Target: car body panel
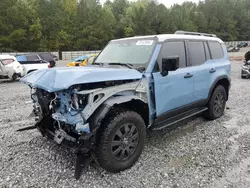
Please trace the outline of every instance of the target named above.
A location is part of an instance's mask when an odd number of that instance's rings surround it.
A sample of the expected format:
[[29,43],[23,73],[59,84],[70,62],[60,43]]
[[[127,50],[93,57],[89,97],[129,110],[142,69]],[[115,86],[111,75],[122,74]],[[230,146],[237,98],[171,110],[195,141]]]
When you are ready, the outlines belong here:
[[39,70],[48,69],[49,67],[49,63],[38,63],[36,64],[26,64],[22,65],[25,67],[26,74],[28,74],[34,71]]
[[209,97],[209,93],[210,89],[218,77],[222,77],[228,78],[229,81],[230,79],[231,66],[227,51],[225,47],[223,49],[224,53],[224,57],[221,59],[211,60],[207,60],[204,64],[197,66],[195,66],[193,71],[194,75],[194,99],[197,101],[206,99]]
[[[222,83],[227,93],[230,85],[230,75],[231,67],[225,46],[223,49],[225,54],[223,59],[209,60],[203,63],[208,54],[212,55],[209,46],[206,52],[204,47],[205,57],[197,63],[190,63],[191,60],[188,48],[188,40],[216,41],[223,45],[222,41],[215,37],[184,35],[174,34],[176,35],[163,35],[134,37],[127,39],[122,39],[114,40],[119,44],[110,50],[102,60],[98,55],[96,62],[90,66],[66,67],[34,71],[20,80],[31,87],[31,98],[33,102],[33,111],[36,117],[36,124],[31,128],[37,128],[43,136],[47,136],[53,139],[56,143],[73,149],[77,156],[77,161],[84,156],[91,156],[91,152],[95,150],[103,130],[103,126],[112,118],[116,119],[116,114],[121,110],[131,111],[135,113],[138,119],[140,116],[148,128],[150,127],[154,128],[158,126],[158,130],[205,111],[208,109],[207,105],[211,95],[219,80],[227,78],[226,84]],[[176,53],[181,48],[172,46],[173,51],[167,51],[161,50],[164,42],[172,39],[177,39],[182,40],[185,47],[177,57]],[[131,118],[122,120],[126,123],[122,132],[126,132],[131,120]],[[108,126],[110,132],[116,132],[117,126]],[[138,45],[138,46],[129,50],[120,48],[125,48]],[[179,68],[180,57],[187,61],[181,61],[181,68]],[[112,139],[108,139],[108,143],[112,147]],[[128,135],[133,137],[134,130],[130,132]],[[134,50],[139,46],[140,54]],[[196,50],[194,50],[193,56],[197,56]],[[213,56],[219,58],[223,56],[221,52],[219,56]],[[29,126],[21,130],[30,130]],[[148,45],[153,48],[144,48]],[[79,161],[76,166],[81,166]],[[150,49],[150,54],[146,49]],[[112,58],[112,54],[117,55]],[[191,66],[201,64],[201,66]],[[101,53],[105,54],[104,49]],[[149,39],[155,38],[152,40],[144,40]],[[162,74],[159,70],[163,70]]]
[[173,109],[175,109],[190,103],[193,101],[193,84],[194,82],[192,77],[190,78],[184,78],[184,76],[188,73],[193,74],[192,71],[192,67],[188,68],[177,69],[176,71],[171,72],[166,76],[162,76],[160,72],[154,73],[153,74],[155,84],[155,99],[157,116],[159,116]]
[[44,70],[39,70],[32,73],[28,75],[21,79],[22,82],[36,87],[44,89],[50,92],[53,92],[66,89],[73,85],[80,84],[99,82],[107,81],[122,80],[128,80],[141,79],[142,75],[141,73],[133,69],[122,68],[116,69],[118,68],[108,68],[86,67],[65,67],[61,68],[57,68]]
[[[33,53],[29,54],[21,55],[16,56],[17,60],[21,64],[25,67],[26,73],[27,74],[33,71],[38,70],[50,68],[55,66],[55,63],[53,59],[53,56],[48,53],[51,58],[49,59],[44,59],[37,53]],[[42,55],[46,56],[47,53],[43,53],[39,54]]]

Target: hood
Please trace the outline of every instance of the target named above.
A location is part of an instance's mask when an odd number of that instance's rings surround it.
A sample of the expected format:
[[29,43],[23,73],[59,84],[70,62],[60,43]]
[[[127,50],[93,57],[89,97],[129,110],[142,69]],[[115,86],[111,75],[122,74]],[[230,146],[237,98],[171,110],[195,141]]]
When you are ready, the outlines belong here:
[[64,67],[62,68],[57,68],[45,69],[32,72],[21,79],[21,83],[22,82],[31,86],[36,87],[52,92],[63,90],[68,88],[73,85],[80,84],[90,83],[106,81],[121,80],[126,80],[141,79],[142,75],[139,71],[133,69],[119,68],[111,68],[89,67]]

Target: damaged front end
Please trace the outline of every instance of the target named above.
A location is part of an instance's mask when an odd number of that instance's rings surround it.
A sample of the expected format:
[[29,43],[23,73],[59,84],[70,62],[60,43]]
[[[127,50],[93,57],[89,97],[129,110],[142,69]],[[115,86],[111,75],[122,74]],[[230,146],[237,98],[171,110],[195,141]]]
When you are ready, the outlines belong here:
[[67,147],[75,148],[75,144],[79,143],[80,137],[90,133],[90,129],[89,125],[84,118],[82,112],[87,102],[87,95],[78,95],[76,90],[63,91],[50,93],[42,89],[36,88],[35,90],[33,87],[31,97],[33,101],[34,113],[36,116],[37,126],[43,135],[47,134],[54,139],[54,141]]
[[[139,100],[147,103],[147,89],[146,84],[142,79],[142,74],[135,70],[129,69],[97,69],[85,68],[69,69],[63,68],[51,70],[45,70],[37,71],[26,76],[21,81],[31,87],[31,96],[33,103],[33,110],[36,120],[35,126],[21,129],[18,131],[22,131],[36,128],[40,131],[42,135],[54,140],[56,143],[71,149],[77,156],[75,173],[75,177],[79,178],[83,167],[87,167],[87,163],[90,161],[93,151],[95,151],[97,133],[102,121],[114,105],[133,100]],[[71,74],[71,79],[64,79]]]
[[[53,140],[58,144],[71,149],[77,156],[77,161],[75,173],[75,177],[78,179],[84,167],[87,167],[87,162],[89,162],[91,151],[95,145],[95,136],[96,130],[91,129],[90,125],[87,122],[83,115],[83,109],[86,107],[88,99],[88,94],[78,94],[76,87],[69,90],[50,93],[42,89],[36,88],[32,88],[31,97],[33,101],[33,113],[35,116],[36,123],[34,127],[40,131],[42,135],[47,137]],[[28,130],[25,128],[19,131]]]
[[[80,84],[72,86],[67,89],[59,91],[49,92],[40,88],[31,86],[31,96],[33,103],[33,112],[35,116],[36,122],[35,126],[22,129],[18,131],[28,130],[36,127],[44,137],[45,136],[55,141],[56,143],[71,149],[77,156],[75,173],[75,177],[78,179],[83,169],[87,167],[87,163],[89,163],[96,145],[96,140],[97,131],[101,124],[102,119],[105,117],[114,104],[119,104],[125,101],[130,101],[134,99],[147,100],[145,93],[145,91],[141,91],[143,87],[140,87],[142,82],[139,80],[126,80],[122,81],[109,81],[87,84]],[[135,92],[137,88],[139,92]]]

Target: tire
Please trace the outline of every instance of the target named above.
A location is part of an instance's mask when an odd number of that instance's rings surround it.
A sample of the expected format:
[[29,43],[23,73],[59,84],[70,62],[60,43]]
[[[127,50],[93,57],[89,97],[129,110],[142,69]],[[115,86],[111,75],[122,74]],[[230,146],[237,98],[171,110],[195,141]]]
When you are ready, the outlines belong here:
[[16,74],[14,74],[11,79],[13,81],[15,81],[18,77],[18,75]]
[[241,78],[244,79],[246,79],[246,76],[242,76],[241,74]]
[[96,154],[97,160],[102,168],[110,172],[116,173],[124,170],[129,168],[137,161],[143,150],[146,136],[146,127],[144,121],[141,116],[137,113],[133,111],[116,111],[115,114],[104,120],[104,126],[100,132],[100,136],[97,145]]
[[219,118],[223,115],[226,103],[226,98],[227,96],[226,91],[224,87],[220,85],[218,85],[213,92],[213,93],[208,103],[208,109],[205,114],[205,117],[210,120],[214,120]]

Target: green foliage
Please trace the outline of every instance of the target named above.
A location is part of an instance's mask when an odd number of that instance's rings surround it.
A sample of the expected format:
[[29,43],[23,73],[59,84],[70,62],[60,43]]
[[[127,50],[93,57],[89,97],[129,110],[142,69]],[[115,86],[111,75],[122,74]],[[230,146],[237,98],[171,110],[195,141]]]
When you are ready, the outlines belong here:
[[42,51],[75,50],[98,50],[104,47],[109,40],[116,38],[128,37],[138,35],[143,35],[169,33],[173,33],[177,30],[183,30],[205,32],[216,34],[225,41],[234,40],[250,40],[250,0],[208,0],[202,1],[198,4],[190,2],[186,2],[181,5],[175,5],[170,8],[166,8],[163,4],[159,4],[156,0],[139,0],[135,1],[123,0],[108,0],[102,6],[98,0],[0,0],[0,51]]

